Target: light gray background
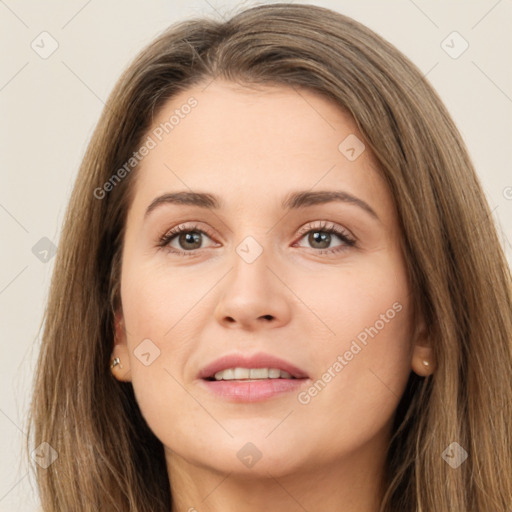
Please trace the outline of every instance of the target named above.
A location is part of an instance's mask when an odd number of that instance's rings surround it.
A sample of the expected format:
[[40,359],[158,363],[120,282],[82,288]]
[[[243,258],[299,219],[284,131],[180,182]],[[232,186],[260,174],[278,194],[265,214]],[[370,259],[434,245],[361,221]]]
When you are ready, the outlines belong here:
[[[143,2],[125,1],[74,0],[69,2],[0,0],[0,44],[2,51],[0,70],[0,220],[2,245],[0,267],[1,356],[0,365],[0,511],[36,511],[37,500],[26,465],[20,456],[25,434],[25,412],[29,402],[29,391],[39,345],[37,333],[43,312],[54,259],[43,262],[34,255],[32,247],[45,236],[57,246],[65,209],[78,167],[104,103],[116,80],[134,55],[171,23],[195,15],[206,15],[216,18],[228,17],[237,6],[252,6],[257,2],[203,0],[166,2],[157,0]],[[372,0],[346,1],[309,1],[336,10],[364,23],[402,50],[425,74],[440,94],[463,135],[481,179],[510,262],[512,233],[512,174],[510,170],[510,156],[512,128],[512,74],[509,55],[512,44],[512,0],[445,1],[403,0],[390,1]],[[441,45],[453,31],[457,31],[470,46],[459,58],[452,58]],[[46,30],[58,43],[58,49],[44,60],[30,45],[49,46],[39,35]],[[452,36],[445,41],[452,55],[462,47],[463,41]]]

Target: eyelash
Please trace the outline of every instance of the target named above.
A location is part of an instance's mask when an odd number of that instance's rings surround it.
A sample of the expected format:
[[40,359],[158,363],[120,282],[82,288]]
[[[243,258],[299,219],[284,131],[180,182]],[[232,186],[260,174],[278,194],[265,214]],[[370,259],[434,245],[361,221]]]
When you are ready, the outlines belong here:
[[[356,242],[346,231],[339,228],[332,224],[330,225],[325,221],[319,226],[313,226],[310,224],[299,230],[300,239],[306,234],[312,231],[323,232],[336,235],[340,238],[344,245],[329,249],[320,249],[316,250],[312,248],[317,254],[336,253],[344,251],[351,247],[355,246]],[[178,234],[189,232],[195,232],[206,235],[213,239],[213,235],[207,230],[199,229],[199,225],[184,225],[183,224],[175,227],[160,237],[157,246],[166,250],[173,254],[180,256],[197,256],[196,251],[201,249],[196,249],[188,251],[183,251],[170,248],[169,244]]]

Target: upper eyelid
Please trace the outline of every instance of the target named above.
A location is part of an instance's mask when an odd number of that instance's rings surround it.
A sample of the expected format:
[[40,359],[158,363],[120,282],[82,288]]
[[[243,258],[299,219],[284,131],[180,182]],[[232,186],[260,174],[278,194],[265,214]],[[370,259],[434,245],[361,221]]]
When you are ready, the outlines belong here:
[[203,232],[209,235],[209,231],[212,231],[208,228],[204,228],[205,224],[200,221],[184,221],[186,222],[181,222],[177,224],[171,228],[164,231],[163,236],[170,234],[174,231],[191,231],[195,230]]
[[[311,221],[306,224],[298,230],[299,235],[312,230],[316,229],[321,230],[327,230],[334,229],[343,233],[348,233],[352,238],[353,236],[350,231],[345,227],[331,221],[321,220],[323,221]],[[322,224],[318,226],[312,225],[316,222],[320,222]]]
[[[296,232],[301,237],[312,230],[316,229],[321,230],[326,230],[333,229],[340,232],[337,236],[344,235],[355,242],[356,238],[350,230],[332,221],[329,221],[325,220],[320,220],[310,221],[305,224]],[[168,236],[173,238],[182,232],[193,231],[197,231],[203,233],[211,239],[216,237],[215,233],[210,233],[210,228],[203,228],[202,226],[207,224],[201,221],[186,221],[176,225],[173,228],[166,230],[160,238]],[[313,225],[316,223],[320,223],[320,225]]]

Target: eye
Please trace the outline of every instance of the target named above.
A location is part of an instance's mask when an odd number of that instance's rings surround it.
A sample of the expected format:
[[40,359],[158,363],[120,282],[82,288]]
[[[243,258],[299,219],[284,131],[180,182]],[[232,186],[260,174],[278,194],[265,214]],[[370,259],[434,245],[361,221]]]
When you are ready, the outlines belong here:
[[[180,255],[185,255],[189,256],[194,255],[194,251],[203,247],[202,238],[204,236],[210,237],[206,231],[199,229],[198,225],[179,225],[164,234],[159,240],[158,247],[165,248],[171,252]],[[177,248],[171,244],[175,243],[179,244]]]
[[[309,224],[299,231],[303,239],[307,234],[307,241],[313,249],[320,249],[317,252],[321,254],[328,253],[338,253],[354,246],[356,242],[354,238],[345,230],[335,225],[325,222],[318,226],[313,226]],[[329,247],[336,236],[343,243],[333,248]]]
[[[314,252],[321,254],[330,253],[338,253],[354,246],[356,242],[349,232],[333,224],[324,222],[317,226],[309,224],[300,230],[301,239],[308,235],[307,240]],[[174,254],[182,256],[195,256],[197,250],[204,248],[202,240],[204,236],[211,239],[213,235],[209,234],[208,230],[199,229],[197,224],[183,224],[177,226],[169,231],[159,238],[158,247],[163,248]],[[331,243],[337,238],[343,242],[334,247],[330,247]]]

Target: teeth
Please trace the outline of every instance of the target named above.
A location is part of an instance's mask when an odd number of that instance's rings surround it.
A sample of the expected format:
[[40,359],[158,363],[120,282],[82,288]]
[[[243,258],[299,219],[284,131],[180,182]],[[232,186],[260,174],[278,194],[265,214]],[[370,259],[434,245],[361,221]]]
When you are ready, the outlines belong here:
[[[223,371],[225,372],[218,372],[218,374],[220,374],[224,373],[224,376],[221,376],[221,379],[225,377],[227,381],[235,378],[234,373],[234,369],[227,369]],[[216,375],[217,377],[217,374]]]
[[249,379],[253,380],[272,379],[282,378],[287,379],[293,378],[290,373],[274,368],[254,368],[250,369],[238,367],[236,368],[232,368],[217,372],[215,375],[215,380],[244,380]]
[[249,375],[250,379],[267,379],[269,376],[269,370],[266,368],[260,368],[258,369],[250,369],[249,371]]
[[250,370],[243,368],[235,368],[234,371],[234,379],[248,379],[250,374]]

